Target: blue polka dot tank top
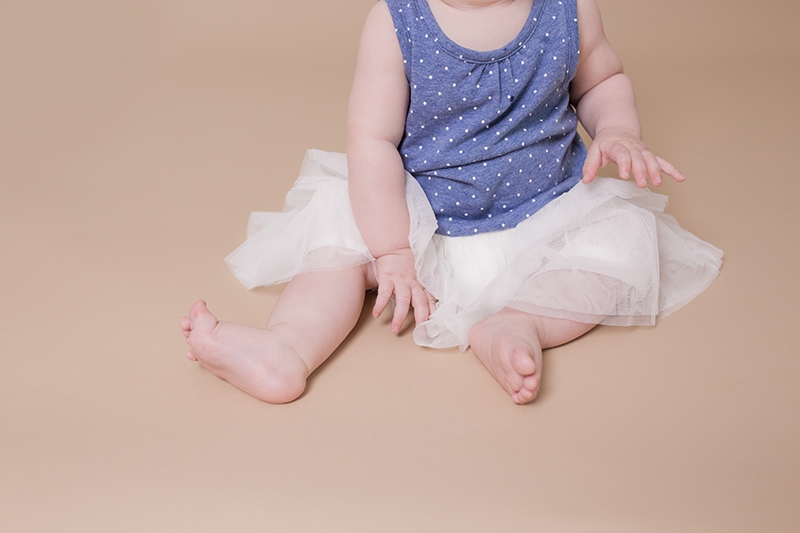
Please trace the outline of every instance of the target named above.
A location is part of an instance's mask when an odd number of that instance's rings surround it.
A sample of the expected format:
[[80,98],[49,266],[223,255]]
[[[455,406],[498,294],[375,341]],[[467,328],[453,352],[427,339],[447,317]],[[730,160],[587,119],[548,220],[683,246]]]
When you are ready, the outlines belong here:
[[503,48],[492,51],[476,51],[459,46],[443,33],[432,14],[426,0],[387,0],[401,48],[410,89],[410,105],[406,121],[404,137],[399,146],[406,170],[416,178],[427,195],[438,221],[437,232],[444,235],[461,236],[512,228],[578,183],[587,150],[577,133],[577,117],[569,102],[568,88],[577,68],[579,49],[576,0],[535,0],[527,21],[518,36]]

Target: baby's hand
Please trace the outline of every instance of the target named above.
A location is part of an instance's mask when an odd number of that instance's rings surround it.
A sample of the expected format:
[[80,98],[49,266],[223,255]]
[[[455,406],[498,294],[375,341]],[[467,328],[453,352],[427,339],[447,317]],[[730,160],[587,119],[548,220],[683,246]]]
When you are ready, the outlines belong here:
[[632,174],[638,186],[643,188],[647,186],[648,175],[653,185],[657,187],[662,184],[662,172],[670,176],[678,182],[682,182],[686,179],[672,164],[648,151],[643,141],[632,132],[621,128],[606,128],[598,132],[588,152],[583,169],[583,182],[588,183],[595,178],[599,169],[611,162],[617,163],[620,177],[625,180],[629,179]]
[[410,249],[406,248],[378,257],[376,262],[378,285],[378,295],[373,311],[373,316],[377,318],[387,306],[394,293],[395,299],[394,314],[390,329],[395,333],[399,332],[408,314],[410,306],[414,308],[415,322],[419,324],[427,320],[435,310],[436,300],[417,280],[413,255]]

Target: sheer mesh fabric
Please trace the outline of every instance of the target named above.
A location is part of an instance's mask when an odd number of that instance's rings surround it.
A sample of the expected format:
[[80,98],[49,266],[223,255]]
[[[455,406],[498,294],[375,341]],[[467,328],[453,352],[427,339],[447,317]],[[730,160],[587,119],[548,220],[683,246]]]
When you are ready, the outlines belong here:
[[[410,240],[419,280],[440,302],[428,321],[414,329],[416,343],[434,347],[467,346],[470,327],[506,306],[545,316],[609,325],[650,325],[689,302],[709,285],[720,271],[722,251],[682,229],[674,218],[663,213],[668,199],[628,182],[605,178],[576,186],[513,229],[461,237],[447,237],[436,234],[436,219],[420,186],[409,174],[406,179],[406,199],[411,217]],[[346,155],[309,150],[300,177],[288,195],[283,213],[252,213],[246,242],[225,260],[247,288],[284,282],[300,272],[345,269],[374,261],[356,228],[348,197]]]

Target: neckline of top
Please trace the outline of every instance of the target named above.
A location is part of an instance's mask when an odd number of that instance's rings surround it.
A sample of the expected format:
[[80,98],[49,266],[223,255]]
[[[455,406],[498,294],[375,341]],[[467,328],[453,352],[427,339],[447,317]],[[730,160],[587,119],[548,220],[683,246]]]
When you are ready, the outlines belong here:
[[463,47],[448,37],[440,27],[431,10],[427,0],[416,0],[417,7],[423,22],[433,36],[438,46],[451,55],[459,59],[472,62],[485,63],[497,62],[513,54],[523,47],[532,35],[541,17],[541,13],[547,0],[534,0],[529,14],[525,24],[516,37],[504,46],[495,50],[481,51]]

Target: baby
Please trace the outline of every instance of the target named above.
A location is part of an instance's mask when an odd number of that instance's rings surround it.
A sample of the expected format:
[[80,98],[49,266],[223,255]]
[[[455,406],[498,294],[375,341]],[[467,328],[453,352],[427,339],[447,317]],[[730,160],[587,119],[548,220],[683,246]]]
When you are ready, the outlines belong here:
[[[718,273],[722,252],[685,231],[663,211],[667,199],[646,189],[647,182],[659,187],[664,174],[679,182],[685,178],[672,164],[648,151],[643,141],[632,86],[604,33],[596,0],[388,0],[377,2],[365,22],[349,104],[347,155],[310,151],[283,213],[253,213],[248,240],[226,260],[246,287],[288,282],[264,329],[218,321],[200,301],[180,323],[191,349],[186,356],[254,397],[273,403],[291,402],[303,393],[308,376],[336,349],[354,327],[369,289],[378,288],[373,314],[377,318],[393,301],[392,332],[399,333],[409,313],[414,313],[414,340],[422,346],[470,348],[515,403],[523,404],[535,399],[542,377],[542,350],[571,341],[599,324],[628,325],[652,324],[702,292]],[[595,177],[600,168],[613,161],[618,167],[621,180]],[[594,141],[587,151],[577,133],[578,119]]]

